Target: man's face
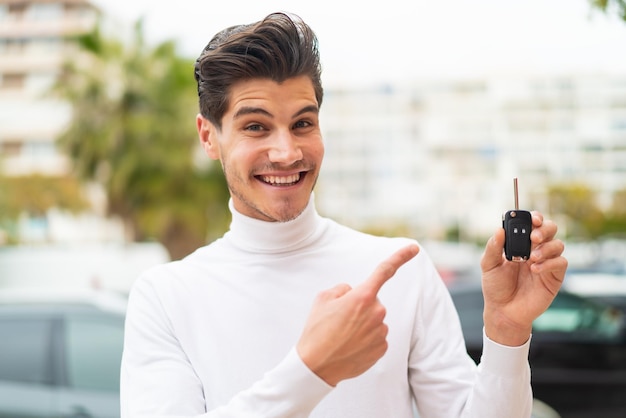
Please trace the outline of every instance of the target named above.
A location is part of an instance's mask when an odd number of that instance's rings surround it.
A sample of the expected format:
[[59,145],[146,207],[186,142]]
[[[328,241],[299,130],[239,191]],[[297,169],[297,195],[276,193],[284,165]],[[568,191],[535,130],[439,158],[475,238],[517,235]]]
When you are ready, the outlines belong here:
[[311,80],[305,76],[285,80],[280,84],[268,79],[252,79],[237,83],[230,90],[229,107],[222,120],[221,131],[200,115],[197,118],[197,127],[202,145],[210,157],[221,161],[234,206],[240,213],[260,220],[285,222],[296,218],[306,207],[318,176],[324,152],[324,148],[319,123],[318,105]]

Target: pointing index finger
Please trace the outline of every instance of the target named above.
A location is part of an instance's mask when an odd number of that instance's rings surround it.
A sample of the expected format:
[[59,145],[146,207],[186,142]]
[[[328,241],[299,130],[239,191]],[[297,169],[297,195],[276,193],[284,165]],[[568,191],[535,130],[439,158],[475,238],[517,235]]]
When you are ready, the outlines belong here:
[[403,265],[414,257],[419,253],[419,247],[415,244],[411,244],[398,250],[378,265],[372,274],[361,286],[366,288],[371,291],[376,296],[382,287],[390,278],[394,276],[397,270]]

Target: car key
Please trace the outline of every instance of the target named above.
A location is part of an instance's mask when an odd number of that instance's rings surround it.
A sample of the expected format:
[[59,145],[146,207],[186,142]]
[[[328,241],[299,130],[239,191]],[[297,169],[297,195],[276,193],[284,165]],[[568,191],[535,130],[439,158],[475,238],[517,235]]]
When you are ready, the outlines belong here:
[[506,259],[510,261],[521,262],[528,260],[531,248],[530,233],[532,229],[532,217],[530,211],[519,210],[518,191],[518,185],[517,178],[513,178],[514,186],[515,209],[504,212],[502,220],[505,233],[505,243],[504,248]]

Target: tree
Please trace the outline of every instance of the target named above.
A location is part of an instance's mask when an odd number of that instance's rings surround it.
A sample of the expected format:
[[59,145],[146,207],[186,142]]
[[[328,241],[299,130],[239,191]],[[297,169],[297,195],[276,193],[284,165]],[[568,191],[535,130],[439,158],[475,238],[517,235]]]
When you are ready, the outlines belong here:
[[88,204],[80,184],[76,179],[70,176],[46,176],[38,174],[21,176],[0,176],[0,224],[9,232],[8,240],[18,242],[17,231],[13,231],[12,227],[20,216],[25,214],[34,218],[44,218],[48,210],[55,207],[75,213],[88,209]]
[[591,5],[595,8],[600,10],[606,13],[613,12],[617,14],[620,18],[626,22],[626,0],[589,0]]
[[548,194],[549,212],[553,214],[559,214],[564,215],[567,219],[567,231],[569,236],[588,239],[594,239],[600,236],[604,232],[605,220],[605,216],[601,209],[597,206],[595,193],[591,188],[583,184],[557,184],[549,187]]
[[227,205],[228,193],[220,166],[207,158],[204,165],[197,162],[200,148],[195,130],[194,117],[197,111],[193,61],[178,57],[174,41],[167,41],[152,47],[144,41],[142,23],[138,20],[129,43],[103,36],[98,26],[93,32],[76,38],[81,52],[65,64],[54,92],[71,102],[73,114],[70,124],[58,141],[60,146],[72,159],[76,173],[81,179],[100,183],[107,193],[109,213],[123,219],[131,240],[156,239],[164,245],[173,259],[178,259],[225,230],[228,219]]
[[566,229],[569,237],[588,239],[596,239],[608,236],[624,236],[626,232],[626,189],[619,190],[614,193],[612,205],[606,210],[601,210],[597,203],[594,191],[587,185],[575,183],[569,184],[559,184],[551,185],[548,190],[549,208],[550,213],[566,216]]
[[606,233],[609,235],[617,235],[626,236],[626,189],[616,191],[613,197],[613,202],[607,214],[607,218]]

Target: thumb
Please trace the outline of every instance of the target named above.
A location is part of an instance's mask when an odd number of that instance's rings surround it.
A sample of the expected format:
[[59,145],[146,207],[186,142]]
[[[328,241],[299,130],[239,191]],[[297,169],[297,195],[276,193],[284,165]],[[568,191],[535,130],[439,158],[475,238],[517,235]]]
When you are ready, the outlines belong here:
[[489,271],[503,263],[503,254],[505,239],[505,232],[503,228],[499,228],[490,238],[487,243],[481,261],[481,268],[483,272]]
[[384,284],[392,277],[393,277],[399,268],[414,257],[419,253],[419,247],[415,244],[411,244],[400,249],[378,265],[372,274],[360,287],[372,292],[375,297]]

